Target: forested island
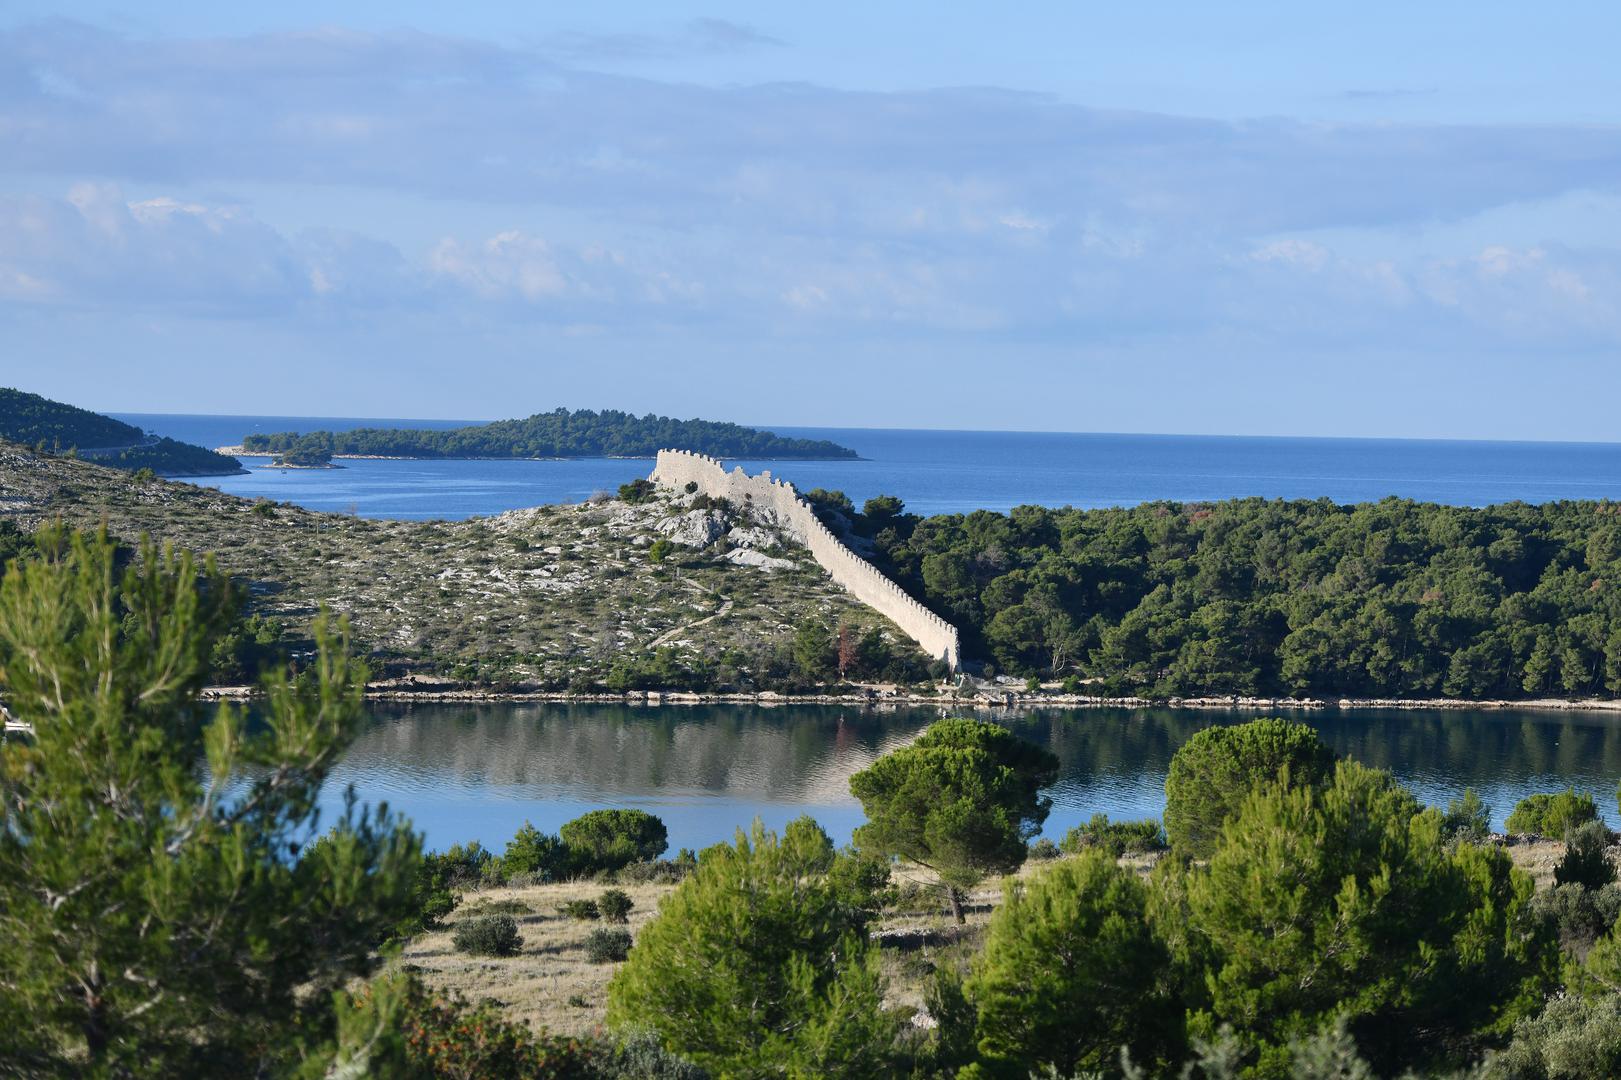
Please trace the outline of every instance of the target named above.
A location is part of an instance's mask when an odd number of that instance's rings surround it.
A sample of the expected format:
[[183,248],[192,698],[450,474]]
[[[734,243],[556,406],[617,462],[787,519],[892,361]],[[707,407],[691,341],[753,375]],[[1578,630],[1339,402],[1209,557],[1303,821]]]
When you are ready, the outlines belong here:
[[723,458],[770,459],[856,459],[857,452],[826,440],[790,438],[732,423],[696,419],[682,420],[651,414],[640,417],[621,411],[560,409],[523,418],[445,430],[364,428],[340,432],[323,431],[245,435],[241,446],[246,453],[411,458],[524,458],[653,457],[659,449],[678,448]]
[[146,469],[161,475],[182,476],[227,475],[244,471],[237,459],[202,447],[149,435],[136,426],[87,410],[12,388],[0,388],[0,438],[35,448],[36,452],[83,457],[132,472]]
[[1277,694],[1480,699],[1621,694],[1621,505],[1608,502],[1513,503],[1476,510],[1392,499],[1366,504],[1248,499],[1203,504],[1151,503],[1131,508],[1088,510],[1019,507],[1008,513],[979,512],[922,518],[906,514],[898,498],[872,499],[858,512],[841,493],[817,491],[811,500],[869,542],[876,563],[922,602],[961,628],[965,653],[1008,673],[1058,679],[1107,695]]

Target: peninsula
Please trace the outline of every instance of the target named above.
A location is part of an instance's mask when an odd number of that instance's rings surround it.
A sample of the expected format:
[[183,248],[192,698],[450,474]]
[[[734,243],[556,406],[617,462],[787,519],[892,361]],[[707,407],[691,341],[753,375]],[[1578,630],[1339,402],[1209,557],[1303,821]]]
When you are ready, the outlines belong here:
[[94,412],[17,389],[0,387],[0,438],[31,447],[41,454],[65,455],[90,460],[130,472],[145,469],[159,475],[179,477],[229,475],[246,471],[234,457],[198,446],[152,435],[137,427]]
[[732,423],[696,419],[682,420],[651,414],[639,417],[622,411],[558,410],[528,417],[444,430],[365,428],[346,431],[289,432],[245,435],[240,448],[243,454],[313,457],[444,458],[530,459],[607,457],[651,458],[661,449],[676,448],[721,458],[821,460],[850,460],[858,457],[855,451],[827,440],[792,438]]

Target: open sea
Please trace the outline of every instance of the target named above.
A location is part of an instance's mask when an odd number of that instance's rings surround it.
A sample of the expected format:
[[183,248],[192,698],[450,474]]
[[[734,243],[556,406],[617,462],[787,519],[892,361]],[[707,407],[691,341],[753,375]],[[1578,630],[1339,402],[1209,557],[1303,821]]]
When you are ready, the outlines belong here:
[[[736,461],[751,472],[766,468],[806,490],[818,487],[843,490],[858,504],[876,494],[898,495],[917,514],[1004,510],[1023,504],[1093,508],[1157,500],[1202,501],[1251,496],[1360,502],[1392,496],[1464,506],[1571,499],[1621,499],[1621,444],[1100,434],[770,427],[781,435],[829,439],[858,451],[860,461]],[[198,480],[248,498],[262,496],[318,509],[400,519],[456,519],[548,503],[579,501],[650,472],[647,460],[595,459],[556,461],[344,461],[342,470],[267,470],[262,459],[244,459],[250,474]],[[363,426],[449,428],[475,421],[254,416],[112,414],[117,418],[165,436],[210,447],[238,444],[249,432],[340,430]]]

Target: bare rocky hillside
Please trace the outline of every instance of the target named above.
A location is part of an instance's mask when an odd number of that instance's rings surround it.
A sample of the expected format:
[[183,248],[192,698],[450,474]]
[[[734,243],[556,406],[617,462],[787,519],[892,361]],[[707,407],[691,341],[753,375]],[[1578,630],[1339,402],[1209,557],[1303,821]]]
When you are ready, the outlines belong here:
[[[243,499],[191,484],[141,478],[85,462],[41,456],[14,445],[0,443],[0,515],[30,530],[56,517],[81,528],[104,522],[115,537],[133,542],[142,534],[196,553],[215,553],[219,566],[250,589],[252,610],[282,619],[295,639],[321,604],[349,616],[356,640],[389,675],[434,674],[506,689],[582,689],[627,665],[653,665],[667,675],[702,667],[711,685],[743,690],[764,688],[796,628],[813,618],[826,626],[879,627],[897,654],[915,657],[915,648],[892,626],[830,582],[804,549],[726,508],[708,508],[701,496],[658,494],[639,504],[604,498],[584,504],[546,506],[461,522],[377,521]],[[658,540],[670,540],[668,556],[655,563],[649,552]]]

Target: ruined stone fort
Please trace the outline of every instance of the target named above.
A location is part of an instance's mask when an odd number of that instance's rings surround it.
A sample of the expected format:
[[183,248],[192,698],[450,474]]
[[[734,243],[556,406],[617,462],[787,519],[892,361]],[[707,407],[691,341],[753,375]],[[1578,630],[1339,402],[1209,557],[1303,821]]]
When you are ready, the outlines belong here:
[[889,619],[933,658],[944,660],[954,672],[959,663],[959,635],[957,629],[918,602],[839,540],[789,482],[773,478],[767,470],[751,478],[739,466],[728,473],[719,460],[687,451],[660,450],[650,480],[679,491],[694,483],[697,490],[713,498],[724,497],[736,507],[803,543],[832,579],[857,599]]

